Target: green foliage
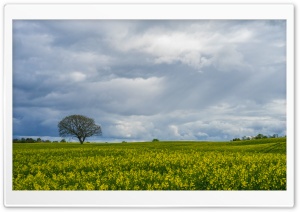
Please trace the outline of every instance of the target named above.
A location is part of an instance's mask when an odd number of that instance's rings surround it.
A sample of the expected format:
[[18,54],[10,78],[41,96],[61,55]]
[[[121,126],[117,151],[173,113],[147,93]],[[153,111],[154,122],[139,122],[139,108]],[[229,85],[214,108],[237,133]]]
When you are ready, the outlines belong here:
[[100,126],[96,124],[95,123],[94,119],[81,115],[71,115],[64,118],[58,123],[58,127],[59,135],[63,137],[69,136],[78,138],[79,142],[83,144],[86,138],[95,135],[102,135],[102,131]]
[[159,140],[155,138],[155,139],[152,140],[152,142],[159,142]]
[[84,145],[70,143],[63,145],[54,143],[47,145],[42,143],[38,144],[13,144],[13,190],[286,190],[286,138],[269,138],[259,140],[228,142],[160,142],[160,146],[152,142],[134,143],[129,143],[125,146],[120,143],[112,143],[108,145],[103,143]]
[[[37,141],[32,138],[23,138],[19,139],[15,138],[14,140],[13,138],[13,143],[35,143],[39,141],[41,140],[37,140]],[[39,137],[38,139],[40,139]]]
[[66,143],[66,141],[67,140],[63,139],[59,142],[62,143]]
[[239,138],[235,138],[231,141],[241,141],[241,139]]
[[267,136],[262,134],[258,134],[255,138],[256,139],[265,139],[269,137]]

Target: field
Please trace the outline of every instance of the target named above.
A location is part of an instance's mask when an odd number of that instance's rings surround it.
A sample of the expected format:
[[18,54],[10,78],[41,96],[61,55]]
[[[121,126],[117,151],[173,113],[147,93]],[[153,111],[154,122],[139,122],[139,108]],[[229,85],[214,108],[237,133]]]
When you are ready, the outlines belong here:
[[267,139],[233,142],[156,142],[101,144],[58,143],[42,144],[13,144],[13,190],[286,190],[286,138]]

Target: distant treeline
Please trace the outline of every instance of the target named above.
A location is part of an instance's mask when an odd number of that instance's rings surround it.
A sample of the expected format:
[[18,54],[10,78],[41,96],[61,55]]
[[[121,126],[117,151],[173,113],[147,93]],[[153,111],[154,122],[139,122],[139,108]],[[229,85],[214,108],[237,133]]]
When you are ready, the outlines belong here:
[[[63,139],[59,141],[42,140],[41,138],[34,139],[32,138],[20,138],[22,139],[15,138],[14,140],[13,138],[13,143],[69,143],[64,139]],[[155,138],[155,139],[152,140],[152,142],[159,142],[159,140]],[[123,141],[120,143],[127,143],[127,141]],[[85,143],[94,143],[92,142],[88,142],[88,141]],[[107,143],[106,141],[105,143]]]
[[[20,138],[22,139],[15,138],[14,140],[13,138],[13,143],[66,143],[68,142],[64,139],[59,140],[61,141],[56,141],[44,140],[40,138],[35,139],[31,138]],[[258,136],[244,136],[240,138],[235,138],[229,141],[235,141],[248,140],[261,139],[272,138],[276,138],[281,137],[277,135],[279,134],[275,134],[271,136],[270,135],[268,136],[261,134],[256,135]],[[153,139],[152,142],[159,142],[159,140],[157,139]],[[127,143],[126,141],[122,141],[122,143]],[[89,143],[91,142],[87,142],[85,143]],[[285,135],[284,137],[286,137]]]
[[230,141],[236,141],[247,140],[262,139],[273,138],[277,138],[279,137],[278,134],[269,135],[269,136],[261,134],[259,134],[255,136],[244,136],[241,138],[235,138]]
[[60,141],[56,141],[44,140],[40,138],[37,138],[36,140],[32,138],[23,138],[19,139],[15,138],[14,140],[13,138],[13,143],[66,143],[68,142],[64,139],[63,139]]

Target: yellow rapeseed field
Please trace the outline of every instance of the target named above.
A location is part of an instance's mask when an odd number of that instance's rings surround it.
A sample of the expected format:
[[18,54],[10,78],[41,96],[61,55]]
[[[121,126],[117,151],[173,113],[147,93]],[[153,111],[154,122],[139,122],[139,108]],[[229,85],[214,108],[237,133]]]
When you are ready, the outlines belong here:
[[13,190],[20,190],[286,190],[286,139],[282,138],[235,142],[155,142],[104,144],[76,144],[72,143],[62,144],[13,144]]

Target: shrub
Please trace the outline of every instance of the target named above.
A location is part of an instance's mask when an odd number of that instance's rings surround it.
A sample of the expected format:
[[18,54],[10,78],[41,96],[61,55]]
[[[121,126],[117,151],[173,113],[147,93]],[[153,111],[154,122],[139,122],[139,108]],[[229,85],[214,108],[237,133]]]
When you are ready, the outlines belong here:
[[242,139],[238,138],[235,138],[231,141],[240,141]]
[[66,143],[66,141],[67,140],[63,139],[59,142],[62,143]]

